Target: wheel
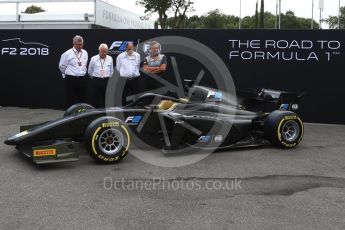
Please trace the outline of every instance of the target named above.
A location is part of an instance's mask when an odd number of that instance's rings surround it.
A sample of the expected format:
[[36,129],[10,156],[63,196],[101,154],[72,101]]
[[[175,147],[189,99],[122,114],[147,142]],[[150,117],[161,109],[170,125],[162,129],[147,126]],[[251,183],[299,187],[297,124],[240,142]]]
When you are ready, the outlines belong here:
[[64,116],[65,117],[69,116],[73,116],[84,112],[91,109],[94,109],[94,107],[88,104],[84,103],[77,103],[79,104],[75,104],[71,106],[65,111]]
[[299,116],[295,113],[290,111],[277,110],[269,114],[265,121],[264,126],[264,132],[265,136],[274,146],[287,149],[296,147],[302,139],[304,132],[304,127],[303,122]]
[[130,144],[130,137],[129,132],[127,127],[121,120],[111,117],[101,117],[91,122],[87,128],[85,133],[84,142],[86,146],[91,157],[97,161],[103,163],[113,163],[117,162],[121,160],[127,155]]

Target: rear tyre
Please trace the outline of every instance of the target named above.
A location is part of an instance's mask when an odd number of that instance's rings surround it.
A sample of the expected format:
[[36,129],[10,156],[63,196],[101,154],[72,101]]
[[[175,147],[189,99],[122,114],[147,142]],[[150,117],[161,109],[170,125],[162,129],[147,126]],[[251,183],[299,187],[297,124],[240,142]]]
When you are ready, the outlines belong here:
[[75,104],[71,106],[65,111],[64,116],[65,117],[70,116],[74,116],[81,113],[85,112],[91,109],[94,109],[94,107],[86,103],[77,103],[79,104]]
[[124,123],[120,120],[112,117],[100,117],[92,122],[87,128],[85,134],[84,141],[89,153],[92,158],[98,162],[103,163],[109,164],[118,162],[124,158],[127,155],[130,144],[130,138],[128,129]]
[[266,138],[276,147],[288,149],[296,147],[302,139],[304,132],[304,127],[303,122],[299,116],[295,113],[290,111],[277,110],[269,114],[265,121],[264,126],[264,133]]

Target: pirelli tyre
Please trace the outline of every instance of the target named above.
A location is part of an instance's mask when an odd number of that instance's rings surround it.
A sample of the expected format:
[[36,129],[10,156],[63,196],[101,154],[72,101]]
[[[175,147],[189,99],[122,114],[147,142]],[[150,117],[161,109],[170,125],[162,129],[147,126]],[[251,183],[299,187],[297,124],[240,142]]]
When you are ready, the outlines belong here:
[[91,109],[94,109],[94,107],[86,103],[77,103],[79,104],[75,104],[71,106],[65,111],[64,116],[64,117],[77,115],[78,114],[82,113]]
[[302,139],[304,132],[304,127],[303,122],[299,116],[295,113],[290,111],[281,110],[277,110],[269,114],[265,121],[264,126],[264,132],[265,136],[274,146],[287,149],[296,147]]
[[128,129],[126,125],[120,120],[116,118],[112,117],[100,117],[89,124],[86,130],[84,140],[86,146],[91,157],[97,161],[101,163],[113,163],[118,162],[124,158],[127,155],[130,144],[130,137]]

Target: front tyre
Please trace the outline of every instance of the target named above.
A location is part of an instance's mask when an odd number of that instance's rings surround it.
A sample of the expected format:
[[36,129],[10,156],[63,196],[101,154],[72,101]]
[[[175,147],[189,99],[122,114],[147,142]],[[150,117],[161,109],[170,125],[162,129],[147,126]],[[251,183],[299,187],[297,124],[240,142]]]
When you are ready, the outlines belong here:
[[304,127],[303,122],[299,116],[295,113],[290,111],[277,110],[269,114],[265,121],[264,128],[265,137],[276,147],[288,149],[296,147],[302,139],[304,132]]
[[100,117],[92,122],[87,128],[85,134],[84,141],[90,155],[93,159],[99,162],[104,163],[113,163],[117,162],[121,160],[127,155],[130,143],[130,138],[128,129],[124,123],[120,120],[113,117]]

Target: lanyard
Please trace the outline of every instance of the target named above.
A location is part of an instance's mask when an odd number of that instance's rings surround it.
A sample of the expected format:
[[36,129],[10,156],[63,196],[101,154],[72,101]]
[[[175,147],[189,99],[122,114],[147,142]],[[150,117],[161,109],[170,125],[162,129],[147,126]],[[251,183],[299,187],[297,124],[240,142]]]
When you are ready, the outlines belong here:
[[104,68],[104,64],[106,60],[106,59],[105,57],[102,63],[102,58],[100,57],[99,59],[101,66],[102,71]]
[[80,60],[82,55],[82,51],[80,51],[80,55],[78,57],[78,52],[73,49],[73,51],[75,55],[78,60],[78,64],[80,65],[81,64],[81,60]]

